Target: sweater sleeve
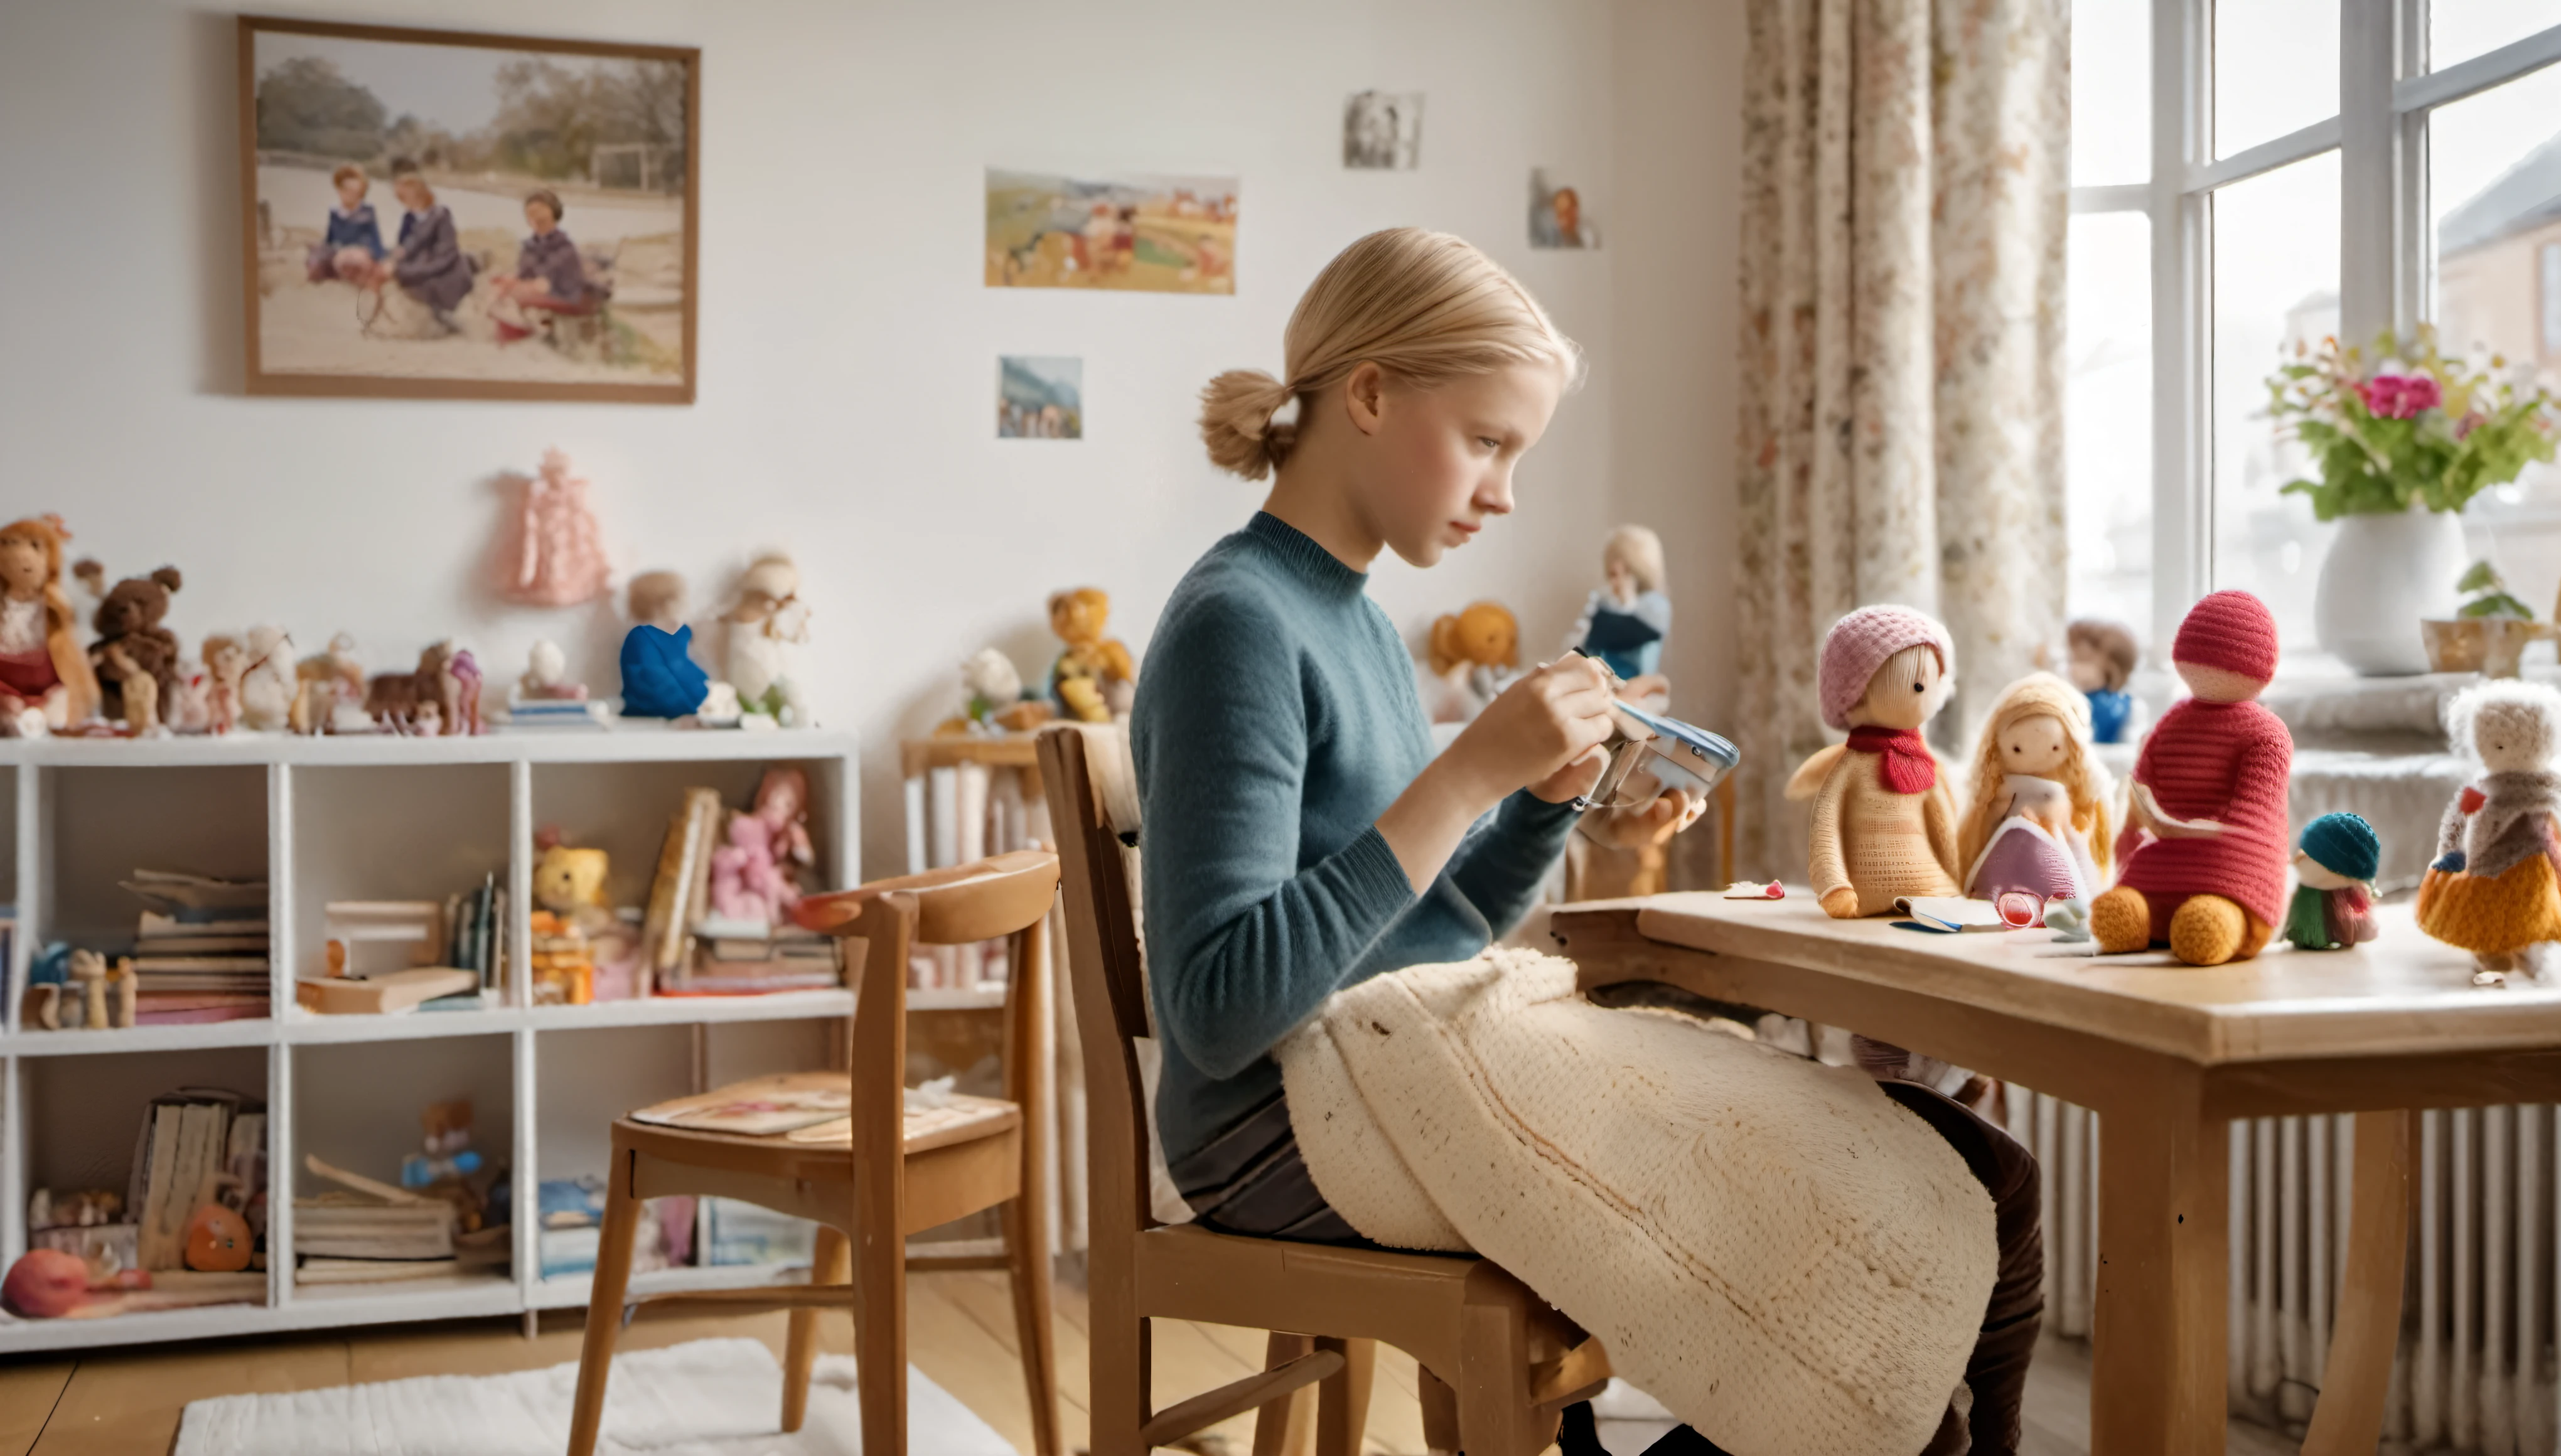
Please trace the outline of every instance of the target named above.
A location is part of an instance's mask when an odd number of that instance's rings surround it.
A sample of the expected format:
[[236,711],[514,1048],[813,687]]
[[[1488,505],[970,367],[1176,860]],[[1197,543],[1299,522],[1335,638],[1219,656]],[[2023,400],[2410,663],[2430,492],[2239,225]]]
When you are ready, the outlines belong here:
[[1489,826],[1464,844],[1448,872],[1454,886],[1484,919],[1494,939],[1506,934],[1534,904],[1538,891],[1561,853],[1578,816],[1570,802],[1548,803],[1523,789],[1508,796],[1498,808]]
[[1415,896],[1401,864],[1374,825],[1302,869],[1298,862],[1309,726],[1293,649],[1263,615],[1233,599],[1208,599],[1160,629],[1144,674],[1159,690],[1142,695],[1135,729],[1143,813],[1142,868],[1148,959],[1159,1024],[1192,1063],[1215,1078],[1239,1075],[1321,1004]]
[[1814,896],[1818,901],[1834,890],[1848,887],[1841,828],[1848,777],[1845,758],[1834,762],[1823,780],[1813,804],[1809,842],[1808,880]]

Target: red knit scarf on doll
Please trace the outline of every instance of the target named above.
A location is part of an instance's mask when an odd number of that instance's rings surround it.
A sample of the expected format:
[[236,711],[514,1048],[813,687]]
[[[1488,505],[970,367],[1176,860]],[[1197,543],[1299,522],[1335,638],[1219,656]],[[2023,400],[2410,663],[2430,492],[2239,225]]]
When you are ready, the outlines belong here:
[[1920,794],[1936,786],[1937,763],[1922,734],[1916,729],[1899,729],[1876,726],[1859,726],[1850,730],[1847,746],[1852,751],[1876,754],[1880,756],[1880,775],[1884,788],[1899,794]]

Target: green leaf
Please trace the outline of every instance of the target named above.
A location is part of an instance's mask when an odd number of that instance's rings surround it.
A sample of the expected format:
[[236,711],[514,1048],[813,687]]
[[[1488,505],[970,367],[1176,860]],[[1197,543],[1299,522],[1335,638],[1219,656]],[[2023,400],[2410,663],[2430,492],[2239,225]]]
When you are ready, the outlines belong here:
[[2467,592],[2502,589],[2503,583],[2497,571],[2489,561],[2483,560],[2475,563],[2467,569],[2457,583],[2457,590]]

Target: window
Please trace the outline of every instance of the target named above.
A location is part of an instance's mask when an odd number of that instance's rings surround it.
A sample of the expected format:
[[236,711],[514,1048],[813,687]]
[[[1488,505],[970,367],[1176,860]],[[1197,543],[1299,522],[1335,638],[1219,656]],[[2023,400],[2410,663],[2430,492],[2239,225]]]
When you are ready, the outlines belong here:
[[[2267,417],[2265,379],[2295,348],[2435,322],[2446,353],[2528,372],[2561,389],[2561,6],[2552,0],[2073,0],[2075,66],[2066,412],[2072,612],[2126,619],[2149,643],[2164,641],[2195,597],[2222,585],[2254,589],[2278,612],[2290,672],[2320,672],[2311,601],[2330,532],[2280,487],[2309,467]],[[2538,609],[2561,593],[2561,470],[2538,466],[2466,512],[2467,536]]]

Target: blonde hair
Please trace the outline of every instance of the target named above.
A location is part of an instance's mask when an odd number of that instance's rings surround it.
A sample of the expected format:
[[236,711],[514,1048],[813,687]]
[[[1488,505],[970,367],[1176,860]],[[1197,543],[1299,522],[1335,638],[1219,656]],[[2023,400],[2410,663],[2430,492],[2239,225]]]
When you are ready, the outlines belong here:
[[1215,377],[1202,392],[1200,429],[1213,462],[1249,480],[1262,480],[1285,459],[1298,426],[1273,417],[1291,399],[1303,401],[1338,384],[1363,362],[1372,362],[1404,383],[1424,388],[1528,362],[1558,368],[1569,388],[1580,382],[1583,357],[1515,278],[1474,246],[1451,235],[1401,227],[1370,234],[1349,245],[1323,268],[1298,302],[1284,331],[1285,381],[1259,370],[1232,370]]
[[2092,861],[2103,881],[2110,871],[2113,850],[2112,779],[2092,750],[2092,726],[2087,697],[2065,679],[2041,671],[2020,679],[2007,687],[1982,729],[1970,783],[1970,804],[1960,828],[1959,863],[1967,875],[1997,829],[2006,799],[2000,737],[2025,720],[2040,716],[2054,717],[2064,726],[2067,741],[2066,759],[2055,776],[2067,791],[2072,807],[2071,826],[2088,841]]
[[1604,555],[1605,565],[1614,561],[1624,564],[1641,591],[1661,590],[1665,575],[1664,552],[1659,536],[1648,527],[1628,525],[1616,528],[1606,541]]

